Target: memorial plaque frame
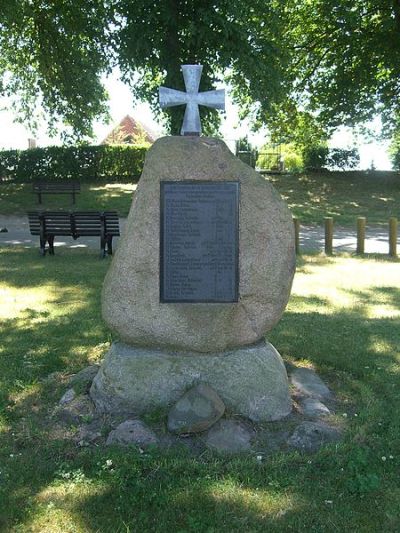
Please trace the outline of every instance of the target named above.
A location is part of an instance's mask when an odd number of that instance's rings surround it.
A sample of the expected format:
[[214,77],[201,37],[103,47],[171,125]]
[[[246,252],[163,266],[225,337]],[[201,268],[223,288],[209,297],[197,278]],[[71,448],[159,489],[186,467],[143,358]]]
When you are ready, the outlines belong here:
[[[160,182],[160,269],[159,273],[160,293],[160,303],[181,303],[185,304],[202,303],[237,303],[239,299],[239,222],[240,200],[240,181],[227,181],[191,180],[175,181],[169,180]],[[235,207],[235,218],[233,227],[234,235],[233,243],[234,253],[233,270],[234,288],[232,292],[232,298],[228,299],[214,298],[177,298],[165,297],[165,281],[164,277],[166,260],[164,256],[165,246],[165,222],[166,218],[165,209],[165,192],[169,185],[184,185],[220,185],[229,184],[232,189],[230,193],[234,193]]]

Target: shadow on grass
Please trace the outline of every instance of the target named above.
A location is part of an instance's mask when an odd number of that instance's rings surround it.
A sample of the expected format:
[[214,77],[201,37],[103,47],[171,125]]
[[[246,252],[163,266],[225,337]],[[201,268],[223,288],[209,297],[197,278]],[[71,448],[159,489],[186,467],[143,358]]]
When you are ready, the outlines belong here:
[[354,225],[357,216],[367,216],[369,224],[386,224],[390,216],[399,216],[400,194],[399,178],[386,179],[382,176],[364,173],[359,174],[342,172],[334,173],[314,173],[268,177],[280,193],[286,200],[294,215],[298,217],[303,224],[322,224],[325,216],[333,216],[338,224]]
[[[329,309],[328,299],[316,297],[293,296],[291,301],[294,308],[300,303],[305,312],[287,311],[280,322],[268,336],[269,340],[276,346],[281,353],[289,355],[295,359],[308,359],[319,368],[330,368],[360,376],[367,374],[364,367],[368,370],[374,367],[388,368],[394,364],[399,364],[400,328],[400,321],[399,317],[385,316],[384,309],[398,309],[400,305],[400,289],[396,287],[372,287],[363,291],[349,290],[343,291],[356,299],[356,305],[349,309],[339,309],[335,312],[324,312]],[[371,318],[367,308],[375,303],[378,299],[381,303],[382,316]],[[321,306],[321,313],[315,310],[317,306]]]
[[[393,408],[399,401],[398,380],[400,320],[392,317],[370,318],[366,307],[377,301],[399,307],[400,289],[371,287],[364,291],[351,291],[357,302],[353,308],[322,314],[312,309],[327,306],[330,302],[320,297],[299,297],[268,338],[293,363],[305,358],[320,371],[341,400],[350,400],[349,411],[356,409],[357,415],[342,446],[323,450],[311,458],[297,454],[277,455],[259,465],[254,457],[221,458],[208,453],[198,459],[175,453],[124,451],[116,449],[80,449],[70,442],[50,438],[42,427],[43,419],[58,397],[40,379],[52,371],[75,371],[87,363],[90,349],[107,339],[108,333],[100,318],[100,287],[108,264],[97,260],[97,254],[81,251],[75,254],[71,252],[43,261],[34,250],[13,249],[3,253],[4,280],[12,290],[47,287],[43,310],[25,308],[17,320],[4,320],[0,358],[3,424],[0,428],[1,481],[0,486],[0,530],[9,531],[18,523],[20,531],[45,530],[50,522],[54,531],[72,529],[89,532],[150,531],[296,531],[363,530],[378,531],[384,522],[389,530],[400,516],[400,509],[391,500],[397,483],[395,470],[385,470],[380,456],[398,445],[399,414]],[[369,472],[379,477],[383,486],[381,491],[365,489]],[[366,465],[353,457],[357,446],[371,454]],[[24,393],[19,401],[9,401],[19,393]],[[323,262],[327,267],[334,260],[327,258]],[[112,459],[113,468],[106,466],[107,459]]]
[[5,294],[9,291],[11,300],[9,303],[10,309],[17,308],[16,315],[1,320],[0,372],[0,406],[4,407],[10,395],[37,382],[51,372],[66,370],[73,371],[88,364],[88,356],[93,348],[110,336],[101,319],[100,299],[101,285],[105,272],[109,265],[109,260],[99,261],[97,253],[85,250],[65,251],[57,256],[41,258],[34,249],[23,250],[18,248],[0,251],[0,258],[4,258],[2,271],[3,275]]
[[[96,450],[69,457],[55,473],[40,471],[40,484],[37,480],[31,488],[36,498],[18,520],[28,531],[32,522],[40,531],[41,516],[48,507],[55,511],[54,531],[56,523],[66,523],[75,530],[88,532],[165,531],[169,530],[201,532],[222,531],[379,531],[383,519],[387,527],[396,524],[397,506],[390,508],[392,500],[384,491],[360,494],[352,488],[348,470],[351,465],[352,448],[347,445],[340,449],[328,448],[312,458],[295,454],[282,455],[261,465],[253,458],[221,458],[209,455],[199,460],[175,454],[147,454],[140,456],[137,451],[109,449],[106,453]],[[372,462],[367,466],[370,472],[378,472],[380,467]],[[60,478],[60,470],[69,475],[70,482]],[[112,461],[113,469],[105,469],[106,461]],[[45,524],[52,520],[49,512]],[[389,508],[392,518],[388,518]]]

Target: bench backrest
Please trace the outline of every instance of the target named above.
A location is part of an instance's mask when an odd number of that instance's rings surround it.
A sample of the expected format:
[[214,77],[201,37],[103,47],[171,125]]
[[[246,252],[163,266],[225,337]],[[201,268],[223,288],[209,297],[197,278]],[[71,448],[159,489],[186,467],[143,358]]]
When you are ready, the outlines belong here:
[[102,220],[104,217],[105,225],[105,235],[114,236],[119,236],[119,220],[117,211],[104,211],[106,212],[90,211],[69,212],[61,211],[50,211],[36,212],[28,212],[28,218],[31,235],[40,235],[40,227],[41,219],[43,220],[45,233],[63,236],[70,235],[78,237],[81,236],[100,236],[102,229]]
[[105,224],[105,235],[119,236],[119,222],[118,213],[115,211],[95,212],[91,211],[77,211],[73,213],[74,228],[75,232],[78,236],[96,236],[101,234],[102,217],[104,218]]
[[44,225],[45,233],[63,236],[71,235],[71,218],[70,213],[57,211],[48,211],[44,212],[29,212],[28,217],[31,235],[40,235],[40,224],[42,218],[44,221]]
[[45,182],[43,181],[33,182],[33,191],[36,192],[76,192],[80,191],[80,184],[78,181],[74,181],[70,181],[54,182]]

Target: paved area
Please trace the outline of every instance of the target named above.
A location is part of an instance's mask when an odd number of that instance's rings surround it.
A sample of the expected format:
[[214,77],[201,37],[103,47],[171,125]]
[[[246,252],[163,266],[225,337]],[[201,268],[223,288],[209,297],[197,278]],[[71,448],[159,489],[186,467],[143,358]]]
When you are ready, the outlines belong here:
[[[365,253],[389,254],[389,234],[388,227],[380,226],[367,226],[366,230]],[[324,227],[308,226],[300,227],[300,251],[320,251],[324,250],[325,231]],[[356,229],[346,228],[338,226],[334,228],[333,248],[334,252],[356,252],[357,240]],[[397,243],[398,249],[400,255],[400,235],[398,235]]]
[[[0,233],[0,246],[5,246],[20,245],[26,247],[39,247],[39,238],[35,236],[30,235],[28,221],[26,217],[14,216],[6,216],[0,215],[0,228],[7,228],[8,232]],[[365,248],[365,253],[377,253],[388,254],[389,249],[388,236],[388,228],[383,226],[379,227],[375,226],[371,227],[367,226]],[[324,228],[315,226],[302,226],[300,230],[300,252],[322,251],[324,248]],[[356,252],[356,230],[351,228],[335,227],[333,247],[335,252]],[[100,249],[99,238],[95,237],[80,238],[74,241],[71,237],[56,237],[55,242],[55,247],[81,248],[87,248]],[[113,239],[113,249],[117,248],[119,238]],[[120,219],[120,224],[121,230],[123,230],[126,219]],[[400,255],[400,234],[398,237],[398,252]]]

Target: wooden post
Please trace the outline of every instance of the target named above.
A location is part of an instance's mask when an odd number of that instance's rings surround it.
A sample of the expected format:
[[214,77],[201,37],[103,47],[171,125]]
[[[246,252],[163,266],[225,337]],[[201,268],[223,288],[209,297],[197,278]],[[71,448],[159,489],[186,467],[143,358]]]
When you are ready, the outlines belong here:
[[325,217],[325,251],[326,255],[332,255],[333,251],[333,218],[331,217]]
[[365,245],[366,223],[366,217],[358,217],[357,220],[357,246],[356,253],[359,254],[364,254],[365,252]]
[[299,255],[300,253],[300,242],[299,238],[300,226],[300,222],[298,218],[297,217],[293,217],[294,228],[295,232],[295,249],[296,255]]
[[398,221],[396,217],[390,217],[389,222],[389,255],[392,257],[397,257],[397,241],[398,225]]

